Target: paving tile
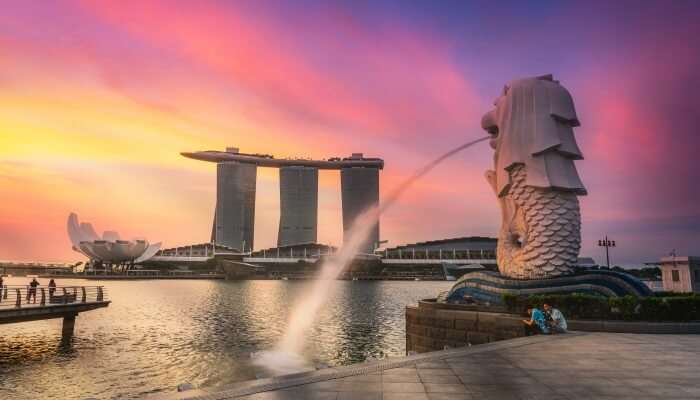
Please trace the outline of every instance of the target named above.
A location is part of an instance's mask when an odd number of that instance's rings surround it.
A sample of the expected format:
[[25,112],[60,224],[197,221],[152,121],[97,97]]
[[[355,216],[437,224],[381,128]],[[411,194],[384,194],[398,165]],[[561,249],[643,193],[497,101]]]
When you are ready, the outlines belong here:
[[471,400],[476,398],[469,394],[465,393],[427,393],[428,399],[431,400]]
[[486,393],[481,393],[478,395],[473,395],[472,399],[485,400],[519,400],[517,395],[512,394],[508,393],[496,392],[488,392]]
[[[286,398],[301,400],[337,400],[338,392],[318,391],[307,390],[305,389],[293,388],[274,392],[277,394],[282,394],[290,397],[283,397]],[[283,398],[279,398],[280,400]]]
[[[632,397],[626,396],[595,396],[596,400],[667,400],[663,397],[654,396],[650,397],[646,396],[630,396]],[[569,399],[577,400],[580,399],[589,399],[592,397],[583,397],[573,398],[569,397]],[[678,399],[689,400],[689,398],[685,397],[679,398],[667,398],[670,399]],[[692,398],[695,399],[695,397]]]
[[403,367],[399,368],[395,368],[389,369],[383,371],[383,375],[401,374],[410,373],[416,373],[417,371],[415,367]]
[[337,380],[331,380],[327,381],[323,381],[308,384],[301,387],[307,390],[332,391],[339,391],[338,389],[344,385],[344,383]]
[[432,383],[453,384],[460,384],[462,383],[457,376],[451,375],[423,375],[419,377],[422,383]]
[[260,393],[239,398],[247,400],[382,400],[424,400],[498,400],[502,399],[529,400],[573,400],[577,399],[624,400],[681,399],[700,398],[700,380],[697,372],[700,368],[700,335],[649,335],[588,333],[527,344],[489,346],[488,351],[441,359],[425,359],[413,365],[338,379],[323,381],[287,389]]
[[456,375],[461,376],[469,376],[473,379],[484,379],[499,378],[505,381],[521,377],[531,377],[528,373],[523,370],[518,369],[514,369],[506,371],[473,371],[466,373],[462,370],[455,369],[454,371]]
[[365,391],[372,391],[381,392],[382,388],[382,383],[378,382],[344,382],[341,380],[338,379],[313,383],[302,386],[308,390],[314,390],[331,391],[342,392]]
[[421,383],[382,383],[382,392],[386,393],[397,392],[406,393],[425,392],[425,386]]
[[477,385],[491,385],[502,384],[502,379],[497,376],[483,376],[485,377],[470,375],[458,375],[459,380],[466,385],[476,384]]
[[460,384],[453,384],[431,383],[424,383],[426,392],[437,393],[466,393],[468,392],[464,385]]
[[516,399],[521,400],[570,400],[570,398],[566,396],[562,395],[552,394],[536,394],[518,393]]
[[[468,392],[477,395],[479,395],[497,392],[503,394],[509,394],[512,396],[517,396],[518,394],[525,393],[525,389],[527,389],[527,386],[515,386],[493,385],[464,385]],[[555,391],[551,393],[556,394]]]
[[641,392],[640,396],[657,396],[665,398],[681,398],[689,396],[687,391],[685,391],[682,387],[674,386],[662,385],[657,386],[650,386],[640,387],[637,389]]
[[342,392],[338,394],[337,400],[382,400],[382,394],[378,392]]
[[410,382],[414,382],[416,383],[421,381],[419,375],[414,373],[415,374],[404,374],[384,375],[381,377],[383,382],[389,383],[406,382],[406,383]]
[[418,392],[414,393],[383,393],[382,400],[429,400],[426,393],[422,392]]
[[446,369],[418,368],[418,374],[422,376],[429,375],[455,375],[455,372],[451,369]]
[[553,390],[559,395],[576,399],[582,398],[589,399],[596,397],[596,393],[595,388],[590,386],[576,385],[570,385],[568,386],[562,386],[552,387]]
[[420,369],[421,368],[450,368],[450,366],[447,362],[443,361],[438,361],[434,362],[421,362],[416,364],[416,367]]
[[245,400],[337,400],[338,392],[311,391],[295,389],[293,390],[282,390],[271,392],[267,392],[259,393],[247,396],[241,397],[238,399]]
[[700,398],[700,387],[694,386],[680,386],[684,392],[688,393],[688,394],[698,398]]
[[380,375],[366,375],[362,374],[364,375],[357,375],[343,378],[337,379],[337,381],[348,382],[381,382],[382,380],[382,376]]

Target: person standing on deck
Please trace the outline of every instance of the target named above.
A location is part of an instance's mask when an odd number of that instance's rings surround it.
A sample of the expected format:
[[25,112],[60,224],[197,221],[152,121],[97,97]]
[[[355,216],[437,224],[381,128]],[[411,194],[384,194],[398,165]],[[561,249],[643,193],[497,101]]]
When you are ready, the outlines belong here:
[[33,278],[29,285],[30,287],[27,296],[27,302],[29,302],[30,298],[32,299],[33,303],[36,303],[36,296],[37,288],[39,285],[39,283],[36,278]]
[[49,297],[52,298],[54,293],[56,289],[56,284],[54,280],[55,279],[50,279],[50,281],[48,285],[49,291]]

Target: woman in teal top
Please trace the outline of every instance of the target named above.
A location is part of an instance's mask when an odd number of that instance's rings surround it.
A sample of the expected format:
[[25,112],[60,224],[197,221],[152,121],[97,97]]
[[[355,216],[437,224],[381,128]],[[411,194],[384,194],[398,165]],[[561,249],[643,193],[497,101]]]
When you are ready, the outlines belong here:
[[548,334],[549,330],[546,324],[545,317],[543,312],[537,308],[529,308],[527,311],[530,316],[530,320],[522,320],[528,330],[534,333],[537,332]]

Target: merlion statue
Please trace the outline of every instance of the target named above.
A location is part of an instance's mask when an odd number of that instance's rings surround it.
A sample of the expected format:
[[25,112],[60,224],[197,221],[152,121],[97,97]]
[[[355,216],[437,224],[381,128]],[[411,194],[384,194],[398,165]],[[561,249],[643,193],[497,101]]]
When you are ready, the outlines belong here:
[[564,275],[572,273],[580,251],[580,211],[577,195],[587,195],[573,161],[584,159],[573,135],[573,128],[580,125],[570,93],[549,75],[540,77],[515,80],[506,85],[501,96],[495,101],[495,109],[482,116],[482,126],[492,137],[490,143],[495,150],[494,160],[495,170],[486,172],[486,177],[497,195],[502,211],[502,224],[498,239],[497,260],[501,275],[521,279],[538,279]]

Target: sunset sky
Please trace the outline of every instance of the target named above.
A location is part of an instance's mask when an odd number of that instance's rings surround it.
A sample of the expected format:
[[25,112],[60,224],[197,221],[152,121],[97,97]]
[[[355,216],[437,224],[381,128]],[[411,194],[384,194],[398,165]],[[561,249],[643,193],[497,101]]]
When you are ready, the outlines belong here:
[[[626,264],[657,260],[675,248],[678,254],[700,255],[700,22],[700,2],[605,1],[591,2],[344,1],[4,1],[0,13],[0,260],[78,261],[82,258],[70,249],[65,224],[71,210],[99,230],[116,230],[126,237],[145,236],[168,247],[209,241],[215,198],[215,165],[181,157],[180,151],[220,150],[233,145],[245,152],[323,158],[359,152],[386,160],[380,187],[384,195],[431,158],[482,135],[480,120],[508,80],[550,73],[572,92],[582,125],[575,134],[586,159],[576,164],[590,195],[582,197],[583,255],[605,262],[597,241],[606,233],[617,242],[612,262]],[[449,237],[497,234],[501,213],[482,173],[492,167],[492,151],[484,142],[446,162],[421,181],[381,218],[381,237],[392,245]],[[276,243],[279,199],[277,169],[258,169],[255,248],[271,247]],[[337,245],[341,243],[340,184],[338,171],[320,173],[319,208],[319,242]]]

